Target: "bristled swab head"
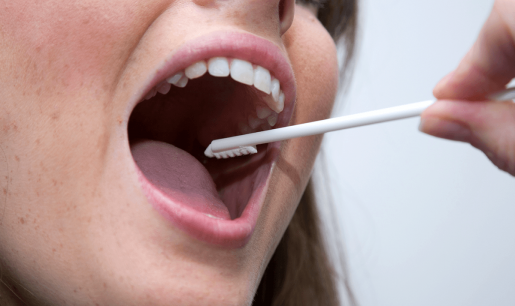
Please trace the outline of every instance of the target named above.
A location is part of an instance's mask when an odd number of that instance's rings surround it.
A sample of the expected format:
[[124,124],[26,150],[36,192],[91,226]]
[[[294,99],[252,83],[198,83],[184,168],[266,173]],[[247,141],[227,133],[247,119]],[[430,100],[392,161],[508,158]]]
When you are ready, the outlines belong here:
[[224,151],[216,153],[212,151],[212,145],[210,144],[206,149],[204,153],[206,157],[211,157],[209,158],[215,157],[218,159],[226,159],[230,157],[241,156],[246,155],[253,154],[257,153],[257,148],[254,146],[244,146],[231,150]]

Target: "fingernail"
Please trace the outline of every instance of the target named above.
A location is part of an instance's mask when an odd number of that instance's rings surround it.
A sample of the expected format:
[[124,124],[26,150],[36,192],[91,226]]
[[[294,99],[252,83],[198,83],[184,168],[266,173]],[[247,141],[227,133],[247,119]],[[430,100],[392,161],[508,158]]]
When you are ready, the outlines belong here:
[[419,126],[419,130],[424,133],[437,137],[452,140],[459,141],[468,142],[472,134],[469,128],[462,124],[457,122],[433,117],[427,118],[422,118]]

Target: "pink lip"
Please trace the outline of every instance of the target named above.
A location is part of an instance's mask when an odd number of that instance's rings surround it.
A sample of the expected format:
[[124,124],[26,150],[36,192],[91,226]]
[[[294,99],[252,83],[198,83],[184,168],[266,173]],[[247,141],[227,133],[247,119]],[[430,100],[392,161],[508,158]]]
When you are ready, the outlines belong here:
[[[139,92],[139,101],[144,94],[164,79],[200,60],[204,60],[217,56],[232,57],[248,61],[266,68],[281,82],[281,87],[285,95],[285,110],[280,114],[277,126],[285,126],[291,118],[295,95],[295,82],[291,66],[284,55],[276,45],[266,40],[250,34],[234,32],[220,32],[197,38],[181,47],[162,63],[143,90]],[[280,143],[269,144],[269,149],[267,153],[269,157],[257,171],[262,171],[259,176],[267,175],[257,185],[250,199],[241,216],[234,220],[218,219],[210,217],[176,201],[163,193],[144,176],[136,165],[139,182],[145,195],[150,203],[159,213],[173,224],[191,236],[201,241],[227,248],[237,248],[245,246],[250,239],[255,228],[267,190],[272,166],[278,156],[278,150]]]

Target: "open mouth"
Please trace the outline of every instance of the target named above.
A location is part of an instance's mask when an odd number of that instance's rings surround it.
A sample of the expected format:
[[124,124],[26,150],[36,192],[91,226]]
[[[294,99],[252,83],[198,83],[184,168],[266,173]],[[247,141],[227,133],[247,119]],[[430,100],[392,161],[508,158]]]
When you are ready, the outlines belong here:
[[[152,205],[175,225],[196,238],[206,242],[233,247],[241,247],[249,240],[255,226],[264,197],[272,166],[279,153],[279,143],[259,145],[257,154],[223,160],[211,159],[204,156],[204,151],[212,140],[266,130],[287,125],[290,118],[293,106],[294,83],[290,66],[274,45],[259,38],[246,34],[234,34],[217,37],[215,47],[207,39],[202,41],[206,48],[196,46],[196,50],[205,50],[194,55],[186,50],[187,56],[175,55],[172,59],[180,58],[181,64],[170,64],[170,69],[162,69],[131,113],[128,126],[128,134],[132,154],[138,169],[143,190]],[[287,72],[277,69],[287,67]],[[235,41],[240,43],[235,47]]]

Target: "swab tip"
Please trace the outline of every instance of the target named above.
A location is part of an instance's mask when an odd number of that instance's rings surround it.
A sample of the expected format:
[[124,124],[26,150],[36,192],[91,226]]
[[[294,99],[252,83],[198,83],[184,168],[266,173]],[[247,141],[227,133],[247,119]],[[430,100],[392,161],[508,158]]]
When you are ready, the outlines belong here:
[[209,145],[206,149],[204,153],[205,155],[206,156],[211,158],[215,157],[214,153],[212,151],[212,144],[209,144]]
[[212,144],[210,144],[206,149],[204,153],[205,155],[206,156],[211,158],[215,157],[218,159],[222,159],[220,158],[226,159],[230,157],[232,158],[233,157],[246,155],[253,154],[257,153],[257,149],[256,146],[243,146],[235,149],[229,150],[224,151],[216,153],[212,151]]

